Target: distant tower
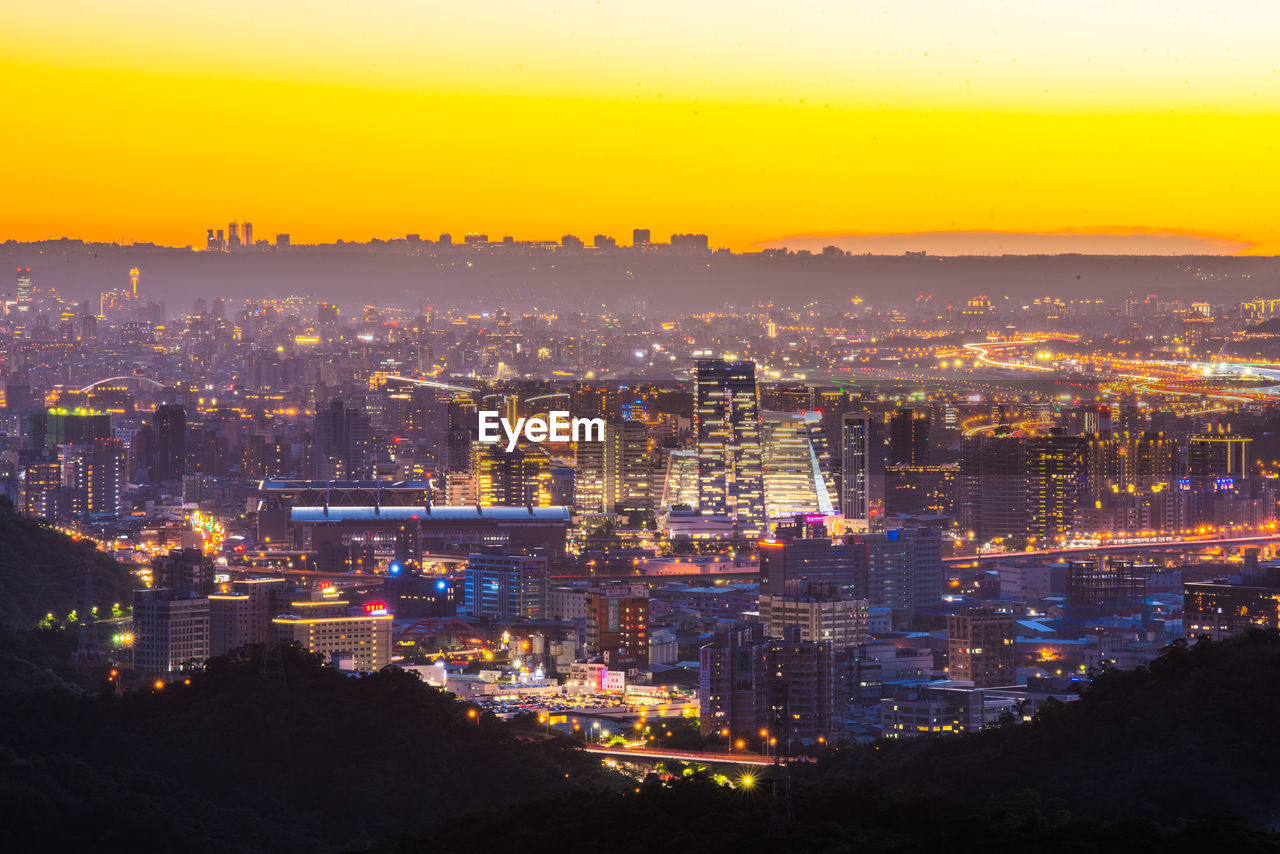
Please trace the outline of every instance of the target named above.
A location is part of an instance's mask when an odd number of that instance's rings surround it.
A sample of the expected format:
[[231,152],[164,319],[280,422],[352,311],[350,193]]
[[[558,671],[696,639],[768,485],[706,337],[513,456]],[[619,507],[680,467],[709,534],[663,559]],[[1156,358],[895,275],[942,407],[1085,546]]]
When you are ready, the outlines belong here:
[[220,233],[214,231],[216,230],[212,228],[207,229],[206,244],[206,251],[215,251],[220,249]]
[[649,229],[633,229],[633,246],[645,246],[651,244],[651,233]]
[[234,222],[229,222],[227,230],[227,249],[231,250],[238,249],[241,245],[238,230],[238,224]]
[[254,244],[253,239],[253,226],[251,222],[245,222],[243,225],[243,232],[244,246],[247,248],[252,248]]
[[17,268],[16,289],[16,296],[18,312],[29,312],[33,294],[31,268]]
[[129,278],[131,290],[133,297],[137,298],[139,291],[139,287],[140,273],[139,268],[134,267],[129,270]]
[[276,234],[276,248],[287,248],[291,246],[291,235],[287,233]]

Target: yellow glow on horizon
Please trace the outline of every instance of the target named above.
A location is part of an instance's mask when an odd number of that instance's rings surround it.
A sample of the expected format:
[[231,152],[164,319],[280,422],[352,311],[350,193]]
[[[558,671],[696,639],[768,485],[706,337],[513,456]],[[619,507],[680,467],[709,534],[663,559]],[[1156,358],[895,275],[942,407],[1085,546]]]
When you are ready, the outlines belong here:
[[0,66],[0,107],[10,124],[0,143],[6,190],[21,202],[0,209],[0,240],[57,237],[194,244],[232,218],[253,220],[259,238],[288,231],[296,242],[474,231],[536,239],[605,233],[627,242],[632,227],[651,227],[657,240],[673,232],[706,231],[715,245],[743,249],[799,235],[944,233],[960,249],[999,234],[1114,236],[1119,245],[1201,247],[1208,252],[1280,253],[1280,227],[1271,214],[1280,183],[1280,81],[1273,46],[1280,33],[1280,6],[1225,1],[1210,10],[1137,0],[1123,5],[1086,0],[1061,9],[1022,2],[757,3],[591,2],[453,4],[228,2],[191,8],[148,0],[112,5],[63,1],[9,8],[0,14],[10,48]]

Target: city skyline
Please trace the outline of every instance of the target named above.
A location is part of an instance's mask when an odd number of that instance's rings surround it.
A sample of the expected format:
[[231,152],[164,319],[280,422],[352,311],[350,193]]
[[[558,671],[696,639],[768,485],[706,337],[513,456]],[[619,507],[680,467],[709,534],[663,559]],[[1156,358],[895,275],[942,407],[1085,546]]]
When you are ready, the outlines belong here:
[[340,4],[315,4],[301,17],[282,4],[229,4],[213,16],[144,2],[111,9],[68,2],[5,12],[14,47],[4,65],[6,114],[23,117],[24,132],[0,140],[0,156],[13,165],[7,185],[25,204],[0,215],[0,237],[27,240],[61,237],[186,245],[211,210],[285,224],[299,242],[480,229],[544,239],[595,230],[619,234],[641,221],[675,232],[708,231],[732,249],[803,244],[811,235],[851,248],[908,240],[931,253],[1019,251],[1047,240],[1066,251],[1273,254],[1280,250],[1280,231],[1268,213],[1280,176],[1269,142],[1280,128],[1280,87],[1267,36],[1280,26],[1273,9],[1239,2],[1213,9],[1091,2],[1046,11],[1013,3],[747,6],[565,2],[535,10],[511,2],[472,11],[386,2],[361,19],[358,39]]

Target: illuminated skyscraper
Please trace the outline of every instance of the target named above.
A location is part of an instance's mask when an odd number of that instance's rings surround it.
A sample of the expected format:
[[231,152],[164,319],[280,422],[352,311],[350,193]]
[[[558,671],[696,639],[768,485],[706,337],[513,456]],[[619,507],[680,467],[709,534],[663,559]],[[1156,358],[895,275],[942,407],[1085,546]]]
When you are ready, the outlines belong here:
[[697,374],[695,412],[699,477],[699,505],[701,514],[728,515],[735,517],[742,535],[755,536],[762,532],[765,516],[760,423],[754,361],[703,360],[697,363]]
[[16,294],[17,308],[19,312],[29,312],[31,303],[33,290],[31,268],[17,268],[16,287]]
[[825,434],[821,426],[821,414],[814,412],[766,412],[762,414],[763,469],[766,511],[768,518],[790,517],[800,513],[818,513],[833,516],[836,512],[836,491]]
[[869,526],[871,512],[869,482],[871,417],[864,413],[845,413],[842,419],[842,462],[841,513],[847,519],[864,528]]
[[130,269],[129,274],[130,287],[133,298],[137,298],[139,294],[140,274],[139,268],[135,267]]

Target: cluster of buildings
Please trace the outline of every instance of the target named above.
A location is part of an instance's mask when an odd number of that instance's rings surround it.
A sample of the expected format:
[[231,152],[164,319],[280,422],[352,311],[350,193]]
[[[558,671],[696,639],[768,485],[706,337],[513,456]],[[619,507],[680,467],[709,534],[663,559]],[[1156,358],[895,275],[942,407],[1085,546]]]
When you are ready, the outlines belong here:
[[[1207,342],[1263,348],[1266,326],[1226,341],[1245,310],[1163,303],[1035,300],[1012,311],[982,296],[955,310],[924,297],[910,305],[748,309],[665,319],[634,312],[445,312],[337,305],[297,298],[199,301],[178,317],[143,295],[137,269],[94,310],[40,289],[24,267],[0,321],[0,491],[20,513],[93,539],[137,569],[131,649],[112,652],[161,679],[239,647],[295,642],[354,672],[400,663],[468,698],[544,693],[684,697],[707,737],[770,742],[966,731],[1029,714],[1097,666],[1143,664],[1174,637],[1222,636],[1276,621],[1268,537],[1275,531],[1280,452],[1267,378],[1178,367]],[[513,423],[557,412],[602,422],[601,434],[572,440],[485,441],[480,413]],[[247,223],[209,232],[213,252],[260,247]],[[705,237],[673,235],[671,251],[708,252]],[[1095,325],[1114,336],[1091,350],[1080,336]],[[1249,307],[1250,323],[1269,323],[1270,302]],[[1038,330],[1017,338],[1002,333],[1015,321]]]

